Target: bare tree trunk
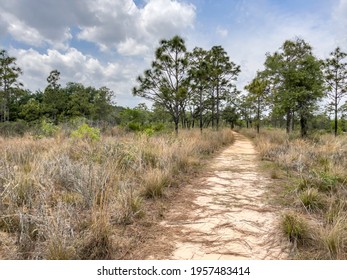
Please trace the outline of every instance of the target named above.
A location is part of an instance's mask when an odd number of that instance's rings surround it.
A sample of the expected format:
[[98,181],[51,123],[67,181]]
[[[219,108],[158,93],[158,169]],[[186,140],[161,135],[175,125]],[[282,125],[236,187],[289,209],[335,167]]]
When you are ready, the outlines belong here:
[[301,137],[303,138],[307,137],[307,132],[308,128],[307,123],[307,118],[305,114],[302,114],[300,117],[301,133]]
[[216,130],[220,129],[219,128],[219,115],[220,113],[219,111],[220,107],[219,109],[220,104],[218,103],[220,103],[219,96],[219,87],[217,84],[216,93]]
[[290,109],[287,109],[286,116],[286,132],[288,135],[291,131],[291,113]]
[[338,106],[337,102],[338,104],[337,95],[337,88],[335,88],[335,98],[334,111],[335,115],[334,124],[334,133],[335,137],[337,136],[338,132],[338,114],[337,116],[338,111],[337,104]]

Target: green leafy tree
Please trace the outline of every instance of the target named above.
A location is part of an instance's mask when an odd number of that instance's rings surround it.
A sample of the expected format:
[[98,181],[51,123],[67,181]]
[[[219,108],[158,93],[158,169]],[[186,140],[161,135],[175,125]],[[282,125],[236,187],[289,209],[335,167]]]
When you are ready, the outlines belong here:
[[22,70],[16,65],[16,58],[9,56],[6,50],[0,50],[0,122],[10,121],[10,106],[11,100],[16,93],[18,88],[23,85],[18,81],[19,76],[22,74]]
[[298,38],[294,41],[286,40],[282,46],[280,51],[271,55],[267,54],[265,65],[266,68],[264,72],[267,76],[270,82],[273,96],[274,110],[286,114],[286,129],[288,134],[291,130],[291,124],[293,120],[294,112],[297,112],[300,120],[301,136],[306,138],[308,129],[308,119],[318,100],[322,98],[324,93],[324,85],[322,69],[321,70],[322,63],[312,53],[312,47],[303,40]]
[[155,59],[152,64],[152,68],[145,71],[143,76],[138,77],[139,86],[133,88],[133,94],[136,96],[140,96],[162,105],[170,114],[175,125],[175,130],[177,134],[181,114],[184,112],[188,96],[187,87],[187,70],[188,62],[186,48],[184,40],[180,36],[176,36],[169,40],[162,40],[159,47],[155,53]]
[[338,130],[338,116],[339,106],[341,101],[345,95],[347,91],[347,63],[346,59],[347,54],[341,51],[341,50],[338,46],[334,51],[330,53],[330,57],[324,61],[324,73],[325,81],[327,88],[327,96],[330,100],[329,107],[332,107],[334,114],[334,133],[336,137]]
[[42,112],[42,105],[40,102],[33,98],[31,98],[26,103],[21,106],[21,111],[19,114],[20,118],[28,122],[32,122],[37,120],[41,118]]
[[66,89],[63,89],[68,97],[68,102],[66,105],[66,115],[70,118],[74,118],[78,117],[89,118],[93,115],[94,107],[92,103],[93,94],[95,94],[95,89],[90,87],[86,89],[82,84],[78,83],[67,83]]
[[122,122],[122,125],[125,126],[131,130],[138,131],[142,130],[146,127],[144,126],[149,123],[150,113],[147,107],[144,103],[140,103],[139,105],[132,109],[133,108],[127,108],[123,110],[120,114]]
[[94,109],[93,112],[94,113],[93,118],[95,120],[101,120],[111,122],[113,117],[113,113],[115,102],[114,103],[115,94],[113,91],[106,87],[102,87],[94,91],[92,101]]

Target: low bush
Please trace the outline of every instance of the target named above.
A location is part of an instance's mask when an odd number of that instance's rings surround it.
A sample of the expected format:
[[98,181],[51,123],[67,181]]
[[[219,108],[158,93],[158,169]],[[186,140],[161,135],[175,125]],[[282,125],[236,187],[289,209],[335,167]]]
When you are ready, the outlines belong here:
[[91,127],[87,124],[83,124],[80,126],[75,130],[71,132],[71,138],[76,139],[80,139],[95,142],[100,140],[100,130],[96,128]]

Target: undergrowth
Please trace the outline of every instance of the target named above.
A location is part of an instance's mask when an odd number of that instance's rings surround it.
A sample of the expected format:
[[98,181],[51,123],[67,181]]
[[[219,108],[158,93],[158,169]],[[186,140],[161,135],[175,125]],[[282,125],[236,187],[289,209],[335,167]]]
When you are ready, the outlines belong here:
[[264,129],[258,136],[254,130],[242,130],[243,133],[252,138],[259,152],[260,158],[265,162],[270,162],[275,165],[270,171],[272,179],[277,179],[276,184],[279,189],[273,188],[279,197],[278,202],[289,210],[282,215],[280,226],[283,232],[293,244],[295,251],[294,258],[315,259],[347,259],[347,137],[343,135],[336,137],[332,135],[318,135],[303,140],[293,135],[287,135],[284,130],[270,129]]
[[0,259],[122,259],[132,255],[132,250],[139,250],[156,220],[156,209],[157,201],[168,199],[171,189],[181,186],[188,175],[198,170],[202,158],[209,156],[217,150],[233,141],[233,136],[230,130],[213,131],[207,130],[200,134],[199,130],[180,131],[179,135],[169,134],[127,133],[118,128],[106,131],[101,136],[98,131],[86,126],[81,126],[71,133],[67,133],[61,130],[52,135],[38,137],[27,135],[22,137],[0,138]]

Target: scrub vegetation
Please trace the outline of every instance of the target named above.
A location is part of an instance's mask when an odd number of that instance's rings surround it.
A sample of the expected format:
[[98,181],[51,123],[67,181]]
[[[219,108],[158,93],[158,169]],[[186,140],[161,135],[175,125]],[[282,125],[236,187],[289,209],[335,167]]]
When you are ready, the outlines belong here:
[[113,132],[113,136],[104,133],[100,135],[96,129],[91,130],[84,125],[70,133],[59,129],[53,137],[36,137],[28,134],[23,137],[0,138],[0,236],[0,259],[112,259],[129,258],[139,243],[146,242],[146,234],[151,232],[160,216],[161,206],[164,201],[169,199],[174,192],[201,168],[201,160],[234,140],[230,129],[217,131],[207,130],[201,135],[200,130],[183,131],[177,136],[167,133],[149,136],[144,133],[128,133],[121,129]]
[[293,258],[306,259],[347,259],[347,149],[347,135],[336,136],[329,134],[320,135],[318,134],[304,140],[294,135],[287,135],[284,130],[272,129],[264,129],[259,135],[253,130],[243,130],[244,133],[253,139],[265,166],[271,167],[271,175],[276,172],[271,190],[276,194],[276,203],[280,204],[284,210],[281,219],[280,226],[282,231],[293,244]]

